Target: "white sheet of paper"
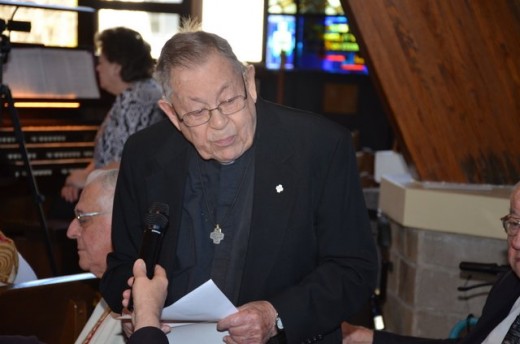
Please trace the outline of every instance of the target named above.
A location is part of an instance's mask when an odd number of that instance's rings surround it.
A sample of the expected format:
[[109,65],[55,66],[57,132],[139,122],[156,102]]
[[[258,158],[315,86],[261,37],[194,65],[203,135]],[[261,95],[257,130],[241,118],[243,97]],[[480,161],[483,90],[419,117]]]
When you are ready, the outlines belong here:
[[216,322],[211,322],[209,323],[197,323],[185,324],[178,326],[172,327],[171,331],[167,335],[168,339],[170,343],[197,344],[203,343],[208,344],[212,344],[214,343],[219,344],[223,343],[222,338],[228,334],[228,331],[220,332],[216,330]]
[[162,312],[161,320],[165,322],[173,321],[202,322],[216,322],[238,311],[237,309],[215,284],[211,279],[206,282],[168,307],[165,307]]

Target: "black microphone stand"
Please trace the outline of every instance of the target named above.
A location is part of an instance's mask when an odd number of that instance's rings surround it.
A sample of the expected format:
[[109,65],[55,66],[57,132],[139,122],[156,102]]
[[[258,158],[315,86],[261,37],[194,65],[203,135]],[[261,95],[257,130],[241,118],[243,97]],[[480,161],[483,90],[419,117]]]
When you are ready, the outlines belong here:
[[3,68],[8,59],[8,55],[10,51],[10,44],[9,39],[6,35],[2,34],[0,36],[0,95],[1,99],[0,108],[0,125],[1,123],[1,115],[4,108],[8,109],[11,119],[15,136],[19,144],[19,148],[24,164],[24,166],[34,199],[34,201],[38,209],[39,218],[44,237],[46,247],[51,271],[54,276],[58,275],[47,223],[43,209],[42,204],[44,200],[44,196],[39,191],[29,159],[25,143],[25,140],[18,115],[15,107],[10,88],[3,83]]

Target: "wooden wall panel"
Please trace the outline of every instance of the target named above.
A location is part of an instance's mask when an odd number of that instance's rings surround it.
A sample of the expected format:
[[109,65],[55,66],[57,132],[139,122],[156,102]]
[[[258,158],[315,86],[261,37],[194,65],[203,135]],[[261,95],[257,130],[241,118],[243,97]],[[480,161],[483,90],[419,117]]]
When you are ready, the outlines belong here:
[[520,179],[520,0],[342,0],[342,4],[356,34],[374,82],[380,93],[404,156],[415,172],[418,180],[475,183],[512,184]]

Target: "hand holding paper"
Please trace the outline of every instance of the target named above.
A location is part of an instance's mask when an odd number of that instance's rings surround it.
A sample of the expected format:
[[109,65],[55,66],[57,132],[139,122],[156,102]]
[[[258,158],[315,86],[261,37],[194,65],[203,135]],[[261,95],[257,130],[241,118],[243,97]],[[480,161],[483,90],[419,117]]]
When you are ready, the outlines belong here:
[[212,280],[208,281],[170,306],[163,309],[161,317],[163,322],[176,321],[197,322],[195,323],[169,324],[172,328],[171,332],[167,334],[169,341],[173,343],[221,343],[224,336],[228,334],[227,331],[221,332],[217,331],[217,327],[216,322],[238,311],[228,298],[219,289]]
[[209,280],[171,305],[164,308],[160,319],[165,322],[177,321],[196,322],[216,322],[238,311],[236,307],[231,302],[219,289],[212,280]]

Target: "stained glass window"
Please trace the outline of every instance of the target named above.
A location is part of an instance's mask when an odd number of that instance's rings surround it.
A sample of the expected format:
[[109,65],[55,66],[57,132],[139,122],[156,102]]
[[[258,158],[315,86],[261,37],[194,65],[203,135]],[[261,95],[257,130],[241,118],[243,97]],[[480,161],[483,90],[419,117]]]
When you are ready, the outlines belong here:
[[340,0],[300,0],[299,13],[305,14],[307,13],[333,15],[342,15],[344,14],[342,6]]
[[268,13],[279,14],[293,14],[297,13],[297,6],[295,0],[269,0],[268,7]]

